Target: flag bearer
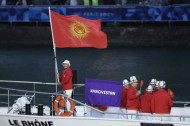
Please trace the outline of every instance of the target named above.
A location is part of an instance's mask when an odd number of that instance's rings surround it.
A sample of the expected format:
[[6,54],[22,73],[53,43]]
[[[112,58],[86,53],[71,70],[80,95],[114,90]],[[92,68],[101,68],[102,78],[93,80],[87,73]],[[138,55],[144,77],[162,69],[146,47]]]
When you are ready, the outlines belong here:
[[63,93],[64,93],[70,97],[71,97],[72,93],[72,80],[73,76],[72,71],[70,68],[70,66],[71,66],[69,61],[68,60],[64,60],[66,61],[62,62],[62,64],[64,68],[63,73],[62,71],[62,75],[59,75],[59,78],[62,82],[62,87]]
[[[58,72],[59,79],[60,80],[62,81],[62,86],[63,94],[65,94],[69,97],[71,97],[72,93],[72,80],[73,76],[72,71],[70,68],[71,65],[69,61],[68,60],[64,60],[66,61],[62,62],[62,64],[64,68],[63,73],[62,71],[62,76],[61,74],[60,76]],[[66,107],[67,105],[67,110],[71,109],[70,108],[70,105],[67,99]]]

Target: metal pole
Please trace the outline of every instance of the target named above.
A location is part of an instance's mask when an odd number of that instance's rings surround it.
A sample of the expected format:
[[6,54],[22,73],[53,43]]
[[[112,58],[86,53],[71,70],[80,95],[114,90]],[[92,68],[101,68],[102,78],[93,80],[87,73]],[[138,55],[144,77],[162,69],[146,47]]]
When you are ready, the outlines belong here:
[[18,84],[22,83],[33,84],[33,83],[38,84],[52,85],[55,85],[57,83],[50,83],[40,82],[26,81],[20,81],[6,80],[0,80],[0,82],[7,83],[20,83]]
[[73,89],[73,100],[75,95],[74,94],[75,90],[75,86]]
[[87,112],[86,108],[86,104],[85,102],[84,111],[84,115],[87,113],[86,110]]
[[9,106],[10,108],[9,101],[10,101],[9,96],[9,89],[8,92],[8,112],[9,110]]
[[[52,110],[51,111],[53,117],[53,102],[52,103],[51,104]],[[53,96],[54,95],[51,96],[52,100],[53,101]]]
[[36,96],[35,90],[36,92],[35,87],[35,83],[33,83],[34,95],[34,107],[35,105],[35,94]]
[[57,85],[59,81],[59,78],[57,74],[58,70],[57,62],[56,53],[56,46],[55,45],[53,32],[51,20],[51,14],[50,7],[48,7],[49,11],[49,16],[51,29],[52,35],[53,47],[54,53],[55,67],[55,75],[56,89],[56,94],[57,92]]

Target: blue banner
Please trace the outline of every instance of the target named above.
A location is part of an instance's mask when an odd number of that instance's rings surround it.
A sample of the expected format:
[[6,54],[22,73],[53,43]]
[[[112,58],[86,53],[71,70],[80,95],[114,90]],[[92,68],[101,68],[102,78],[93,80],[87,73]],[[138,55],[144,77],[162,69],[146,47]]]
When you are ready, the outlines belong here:
[[[78,15],[85,18],[90,19],[102,19],[102,21],[145,21],[143,22],[150,21],[156,21],[154,22],[161,21],[190,21],[190,5],[180,5],[176,6],[147,6],[119,7],[103,7],[99,6],[95,7],[68,7],[64,6],[64,7],[59,6],[55,7],[51,7],[52,10],[60,14],[65,15]],[[8,7],[0,7],[0,21],[7,22],[49,22],[49,14],[48,7],[12,7],[6,6]]]
[[[0,9],[0,21],[4,21],[19,22],[31,22],[35,21],[36,23],[36,21],[41,22],[49,22],[49,12],[48,7],[3,7],[1,8]],[[66,8],[62,7],[51,7],[52,10],[60,14],[65,15],[66,15]]]
[[86,79],[85,82],[85,103],[89,104],[98,105],[109,106],[120,107],[121,98],[122,92],[122,82],[112,81],[101,80],[91,79]]
[[102,19],[104,21],[117,21],[115,20],[119,21],[122,20],[122,9],[120,8],[89,8],[91,7],[85,8],[76,8],[72,7],[74,8],[67,8],[67,15],[78,15],[85,18],[90,19]]
[[158,7],[154,6],[156,7],[140,7],[128,8],[124,8],[123,12],[123,19],[121,20],[128,21],[190,21],[190,6],[162,6]]

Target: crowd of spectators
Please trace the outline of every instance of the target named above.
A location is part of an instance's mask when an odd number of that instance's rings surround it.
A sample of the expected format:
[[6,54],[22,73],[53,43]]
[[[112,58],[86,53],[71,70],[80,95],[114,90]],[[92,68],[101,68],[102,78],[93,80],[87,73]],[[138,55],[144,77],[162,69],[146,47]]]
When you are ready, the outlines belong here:
[[41,5],[70,5],[74,6],[79,5],[83,5],[87,6],[91,5],[95,6],[100,5],[129,5],[133,4],[142,5],[164,5],[181,4],[190,4],[190,0],[0,0],[0,4],[1,6],[14,5],[18,6],[20,5],[24,6]]

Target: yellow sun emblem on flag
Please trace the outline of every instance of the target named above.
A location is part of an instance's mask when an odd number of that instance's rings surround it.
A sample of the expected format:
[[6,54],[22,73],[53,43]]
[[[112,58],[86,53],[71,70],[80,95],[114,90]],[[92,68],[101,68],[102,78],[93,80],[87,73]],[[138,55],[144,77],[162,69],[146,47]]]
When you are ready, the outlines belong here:
[[74,37],[81,39],[82,39],[88,36],[89,32],[89,31],[88,27],[84,24],[80,22],[73,22],[75,23],[71,23],[70,26],[70,30]]
[[170,92],[170,95],[173,95],[173,92]]

